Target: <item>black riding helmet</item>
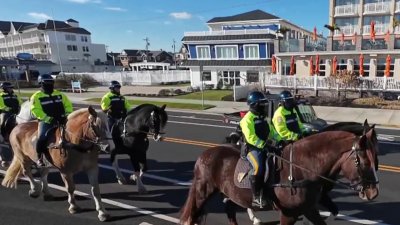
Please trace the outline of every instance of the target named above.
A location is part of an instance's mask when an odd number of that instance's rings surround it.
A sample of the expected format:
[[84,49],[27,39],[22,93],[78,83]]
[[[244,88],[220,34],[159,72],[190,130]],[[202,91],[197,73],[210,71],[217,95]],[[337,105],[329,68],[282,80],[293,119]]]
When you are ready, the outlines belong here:
[[14,88],[13,84],[9,82],[3,82],[0,84],[0,88],[2,88],[4,90],[8,88]]
[[110,82],[109,89],[113,90],[115,88],[121,88],[121,84],[117,81],[114,80]]
[[43,74],[39,76],[38,79],[38,84],[42,85],[43,84],[54,84],[54,79],[51,75],[47,74]]
[[267,110],[267,108],[266,107],[268,102],[265,96],[262,92],[258,91],[254,91],[249,94],[247,99],[247,103],[249,106],[251,111],[258,114],[265,114]]
[[280,101],[281,103],[286,109],[291,110],[295,107],[296,103],[293,96],[289,91],[285,90],[280,93]]

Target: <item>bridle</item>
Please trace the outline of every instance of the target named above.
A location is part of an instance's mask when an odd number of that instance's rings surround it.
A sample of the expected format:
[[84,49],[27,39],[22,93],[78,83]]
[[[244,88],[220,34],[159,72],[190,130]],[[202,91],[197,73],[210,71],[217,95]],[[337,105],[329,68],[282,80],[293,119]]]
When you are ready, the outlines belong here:
[[[361,153],[366,153],[366,149],[361,149],[358,143],[361,138],[362,137],[356,137],[353,143],[352,149],[351,150],[346,160],[350,158],[353,154],[354,155],[353,159],[355,167],[356,167],[359,179],[358,183],[350,184],[350,186],[353,190],[362,191],[368,188],[372,185],[375,185],[379,183],[379,180],[375,179],[374,180],[370,180],[363,171],[361,167],[361,163],[360,156]],[[372,147],[370,141],[367,141],[367,145],[368,147]]]
[[134,136],[136,134],[140,133],[153,136],[154,141],[155,140],[157,140],[161,137],[158,136],[161,134],[165,134],[160,132],[161,121],[158,115],[157,117],[156,114],[154,110],[150,113],[149,121],[150,123],[149,127],[149,131],[144,131],[138,130],[140,131],[134,130],[136,131],[127,132],[126,126],[127,122],[127,116],[123,121],[123,131],[121,136],[124,137]]

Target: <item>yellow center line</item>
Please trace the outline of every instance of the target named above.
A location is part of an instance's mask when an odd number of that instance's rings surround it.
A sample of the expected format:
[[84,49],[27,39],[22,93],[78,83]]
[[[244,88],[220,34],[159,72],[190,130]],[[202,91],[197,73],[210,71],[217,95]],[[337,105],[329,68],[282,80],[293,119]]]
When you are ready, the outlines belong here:
[[[176,138],[168,137],[164,137],[163,141],[169,142],[181,144],[185,144],[197,146],[204,147],[208,148],[215,147],[222,144],[206,142],[192,140]],[[384,171],[396,172],[400,173],[400,167],[387,165],[379,165],[379,170]]]

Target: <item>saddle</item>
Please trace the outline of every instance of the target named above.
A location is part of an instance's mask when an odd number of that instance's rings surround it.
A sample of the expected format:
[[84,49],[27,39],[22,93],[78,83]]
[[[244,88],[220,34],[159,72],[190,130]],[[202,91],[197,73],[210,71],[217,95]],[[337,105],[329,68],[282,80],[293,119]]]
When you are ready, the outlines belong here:
[[[234,176],[234,183],[238,188],[251,189],[251,184],[248,176],[251,169],[251,165],[248,161],[247,159],[239,158],[239,159],[236,165]],[[265,165],[266,167],[270,168],[268,175],[266,172],[264,175],[264,183],[266,183],[270,179],[270,182],[267,183],[272,183],[271,181],[276,180],[275,177],[275,166],[273,165],[268,165],[271,164],[275,164],[273,163],[267,163],[273,160],[272,158],[266,160]]]
[[[66,148],[64,143],[62,146],[60,145],[61,139],[58,141],[56,138],[56,130],[60,127],[56,126],[54,126],[46,132],[47,140],[46,146],[47,146],[46,150],[47,151],[43,152],[44,157],[44,161],[47,167],[51,166],[52,162],[52,158],[51,158],[49,150],[52,149],[58,149],[61,151]],[[31,142],[33,149],[36,149],[36,144],[38,140],[38,133],[32,137]]]

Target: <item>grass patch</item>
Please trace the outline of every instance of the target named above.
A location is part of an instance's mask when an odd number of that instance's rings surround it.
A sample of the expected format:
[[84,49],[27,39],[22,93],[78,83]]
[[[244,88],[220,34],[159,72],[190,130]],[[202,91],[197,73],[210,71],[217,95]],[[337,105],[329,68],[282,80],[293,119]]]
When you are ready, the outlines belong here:
[[[167,105],[167,108],[189,109],[194,110],[204,110],[216,107],[213,105],[209,105],[205,104],[203,109],[201,104],[179,103],[172,102],[154,101],[149,101],[133,100],[129,100],[129,103],[133,105],[138,105],[146,103],[151,104],[158,105],[156,106],[161,106],[165,104]],[[84,101],[95,102],[99,104],[100,104],[101,100],[101,98],[89,98],[91,99],[87,99]]]
[[[205,91],[204,92],[204,100],[207,100],[220,101],[229,96],[233,94],[233,91],[231,90],[207,90]],[[196,92],[187,94],[184,95],[174,96],[174,98],[182,99],[186,99],[201,100],[202,98],[202,92]]]

